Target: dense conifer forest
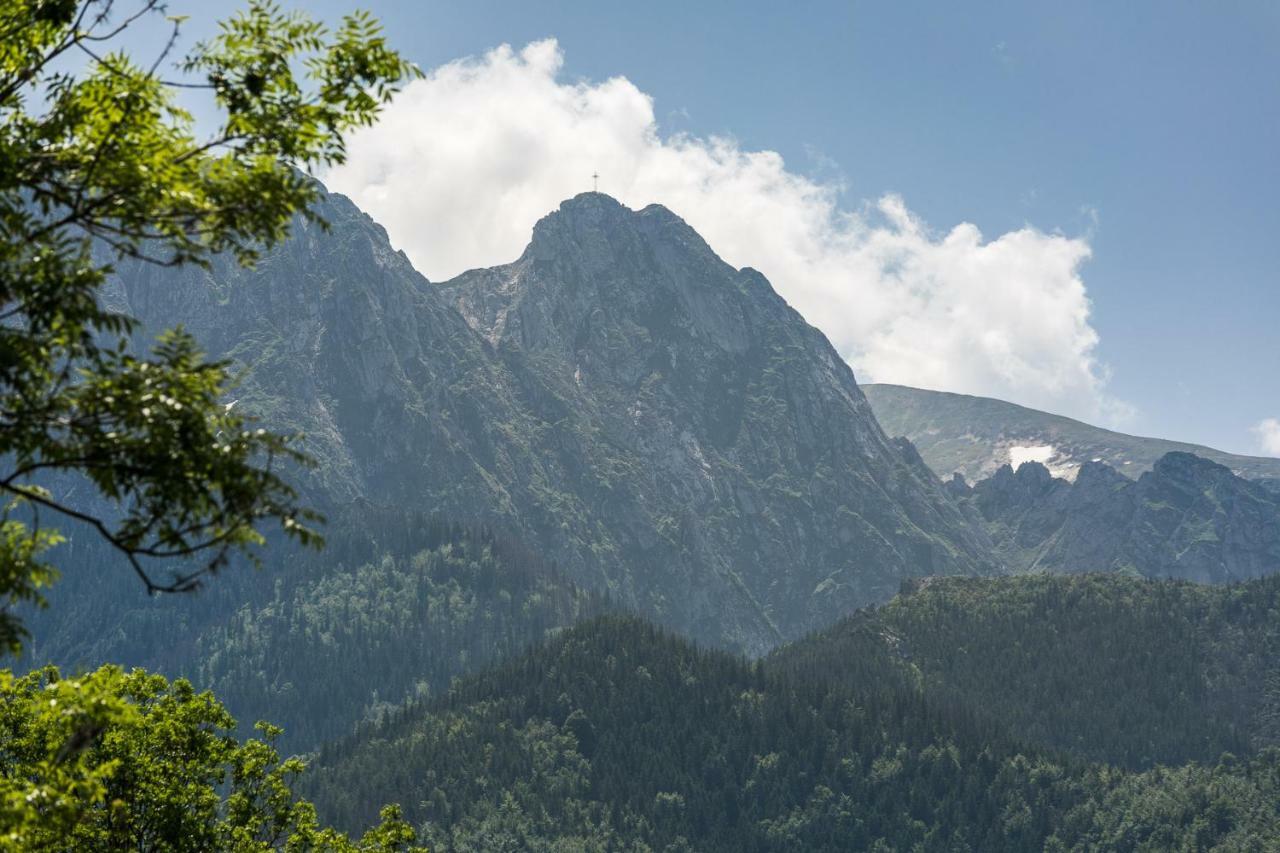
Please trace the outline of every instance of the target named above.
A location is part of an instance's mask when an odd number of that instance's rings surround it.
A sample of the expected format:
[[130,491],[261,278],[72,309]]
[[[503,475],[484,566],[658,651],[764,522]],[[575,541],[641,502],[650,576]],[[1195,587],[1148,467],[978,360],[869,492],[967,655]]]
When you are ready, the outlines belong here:
[[[376,816],[372,805],[396,796],[438,850],[850,850],[1072,850],[1267,849],[1280,832],[1280,753],[1271,747],[1274,693],[1275,582],[1223,588],[1079,576],[934,582],[755,663],[698,647],[628,616],[585,622],[516,661],[461,682],[446,697],[418,702],[323,751],[307,785],[323,814],[343,826],[363,826]],[[1103,666],[1061,666],[1073,651],[1085,662],[1124,638],[1132,650]],[[1010,665],[1043,655],[1043,665],[1000,689]],[[1158,664],[1156,650],[1179,656],[1190,642],[1206,647],[1183,663]],[[1159,723],[1146,728],[1125,722],[1149,711]],[[1145,768],[1159,751],[1174,767]],[[1177,735],[1204,729],[1178,752]],[[1202,629],[1187,628],[1195,615],[1205,616]]]
[[[184,672],[211,688],[242,723],[264,718],[283,725],[282,749],[314,754],[299,784],[324,819],[352,833],[377,822],[382,803],[401,802],[407,820],[438,850],[776,850],[781,849],[1064,850],[1267,849],[1280,827],[1280,577],[1220,587],[1110,575],[1034,575],[993,578],[938,578],[906,583],[897,597],[754,661],[700,646],[616,610],[604,597],[581,590],[522,546],[486,530],[363,505],[334,518],[326,551],[265,572],[228,575],[194,606],[151,611],[142,629],[174,638],[140,663]],[[88,573],[68,580],[68,592],[98,582],[103,598],[116,588]],[[98,638],[97,654],[130,649],[127,635]]]
[[1242,755],[1280,741],[1280,576],[1223,587],[1109,575],[1030,575],[995,579],[936,579],[904,585],[904,592],[884,607],[864,611],[770,656],[770,667],[851,684],[888,672],[936,700],[979,710],[1026,742],[1090,759],[1140,770],[1156,765],[1215,761],[1224,751]]

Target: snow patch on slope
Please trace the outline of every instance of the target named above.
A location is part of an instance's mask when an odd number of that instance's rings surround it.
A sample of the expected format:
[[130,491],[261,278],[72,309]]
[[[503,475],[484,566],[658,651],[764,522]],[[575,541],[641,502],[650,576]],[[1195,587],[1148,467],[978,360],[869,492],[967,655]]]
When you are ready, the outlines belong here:
[[1038,446],[1014,446],[1009,448],[1010,465],[1016,470],[1023,464],[1027,462],[1037,462],[1047,465],[1054,455],[1056,449],[1051,445],[1042,445]]
[[1015,471],[1026,462],[1036,462],[1044,465],[1054,477],[1074,481],[1080,467],[1068,454],[1060,453],[1054,445],[1044,444],[1042,445],[1012,445],[1007,448],[1009,463]]

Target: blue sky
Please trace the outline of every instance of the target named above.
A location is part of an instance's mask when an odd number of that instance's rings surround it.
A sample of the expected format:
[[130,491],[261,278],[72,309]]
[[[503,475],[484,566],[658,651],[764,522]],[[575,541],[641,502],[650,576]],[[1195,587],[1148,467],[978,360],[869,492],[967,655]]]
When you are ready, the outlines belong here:
[[[841,182],[838,206],[849,211],[891,192],[940,235],[967,221],[989,239],[1027,226],[1086,242],[1092,255],[1077,268],[1093,307],[1089,325],[1099,336],[1094,354],[1108,397],[1132,408],[1123,425],[1130,431],[1196,441],[1243,453],[1262,450],[1252,426],[1280,414],[1280,350],[1274,335],[1280,311],[1280,49],[1280,5],[1269,3],[625,3],[366,2],[401,48],[425,70],[508,43],[514,48],[554,37],[564,60],[558,79],[596,84],[619,75],[650,98],[659,133],[732,137],[743,151],[777,151],[792,171],[827,186]],[[351,4],[325,1],[296,4],[323,16],[337,15]]]

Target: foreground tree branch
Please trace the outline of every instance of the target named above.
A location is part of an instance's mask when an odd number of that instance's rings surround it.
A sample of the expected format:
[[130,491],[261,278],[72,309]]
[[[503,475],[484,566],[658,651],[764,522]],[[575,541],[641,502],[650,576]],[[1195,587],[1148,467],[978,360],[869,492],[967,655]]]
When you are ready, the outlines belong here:
[[[296,214],[314,221],[318,189],[306,172],[344,160],[343,134],[373,121],[381,107],[417,70],[386,45],[376,21],[361,12],[347,17],[334,33],[302,14],[285,13],[273,3],[256,0],[175,63],[169,59],[181,42],[181,19],[168,19],[168,36],[142,65],[112,46],[130,28],[165,11],[159,0],[0,0],[0,418],[0,491],[6,498],[0,525],[0,644],[17,651],[24,633],[12,610],[21,602],[38,603],[56,574],[42,556],[62,538],[38,523],[38,510],[80,523],[120,552],[149,593],[192,590],[239,552],[252,555],[269,523],[303,544],[320,545],[319,516],[303,507],[282,474],[307,462],[294,437],[270,433],[224,403],[232,387],[227,364],[207,359],[182,329],[165,332],[149,349],[136,339],[137,322],[103,308],[99,291],[121,259],[167,266],[205,265],[222,252],[247,265],[286,236]],[[198,138],[192,117],[174,99],[180,88],[208,89],[221,113],[220,127]],[[163,580],[149,562],[178,558],[199,561]],[[73,54],[87,60],[79,72],[61,70]]]

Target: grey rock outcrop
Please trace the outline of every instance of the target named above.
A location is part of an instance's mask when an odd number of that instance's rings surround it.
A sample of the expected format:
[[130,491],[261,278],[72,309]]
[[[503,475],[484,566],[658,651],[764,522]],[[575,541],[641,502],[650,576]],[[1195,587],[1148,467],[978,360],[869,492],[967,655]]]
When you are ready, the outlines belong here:
[[1089,571],[1121,571],[1153,577],[1170,577],[1207,583],[1220,583],[1260,577],[1280,571],[1280,496],[1257,483],[1237,477],[1229,468],[1191,454],[1173,451],[1159,459],[1150,471],[1133,481],[1103,463],[1085,463],[1073,483],[1052,477],[1042,464],[1026,462],[1015,471],[1008,466],[970,488],[951,487],[957,503],[978,513],[1003,559],[1016,570]]

